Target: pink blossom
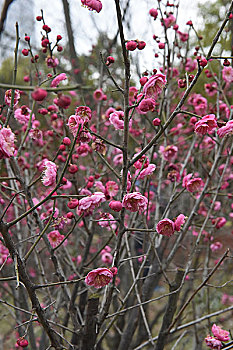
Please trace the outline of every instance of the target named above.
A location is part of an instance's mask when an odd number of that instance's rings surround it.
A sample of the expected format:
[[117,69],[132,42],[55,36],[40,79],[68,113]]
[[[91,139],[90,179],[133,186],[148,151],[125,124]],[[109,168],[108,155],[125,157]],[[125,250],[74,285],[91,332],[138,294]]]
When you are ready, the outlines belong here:
[[108,231],[115,230],[116,228],[116,222],[112,214],[108,213],[104,213],[99,220],[98,223],[99,226],[107,228]]
[[116,201],[112,200],[109,204],[109,207],[114,211],[118,212],[122,210],[122,203],[120,201]]
[[48,238],[50,243],[53,249],[54,248],[55,248],[61,243],[65,236],[60,234],[58,230],[54,230],[52,231],[48,234]]
[[218,242],[216,242],[210,245],[210,250],[211,248],[212,252],[214,252],[222,248],[223,244],[222,246],[222,243]]
[[166,28],[170,28],[171,26],[175,24],[176,20],[177,19],[173,16],[175,15],[169,14],[168,16],[169,17],[163,18],[164,23]]
[[0,268],[1,266],[5,261],[8,257],[9,255],[9,251],[3,244],[1,240],[0,241]]
[[140,193],[138,192],[134,192],[125,195],[122,202],[123,207],[132,212],[137,212],[137,210],[140,214],[142,213],[146,210],[148,203],[148,199]]
[[192,60],[191,58],[188,58],[186,59],[185,70],[190,73],[194,71],[197,67],[197,63],[196,60]]
[[178,35],[179,35],[180,39],[182,42],[186,42],[188,40],[189,36],[189,34],[184,32],[185,33],[183,33],[179,31],[177,31]]
[[15,136],[14,134],[9,127],[6,128],[4,127],[0,129],[0,159],[5,158],[9,158],[14,155],[15,147],[14,143],[15,141]]
[[[141,158],[134,163],[134,167],[137,169],[141,169],[143,166],[143,168],[147,168],[149,164],[149,158],[147,156],[143,155]],[[137,153],[133,156],[135,157],[139,154]]]
[[139,104],[138,109],[141,111],[146,113],[150,111],[153,111],[155,106],[155,102],[154,99],[150,98],[146,98],[142,100]]
[[167,218],[162,219],[164,220],[159,221],[156,227],[156,229],[159,234],[164,235],[169,237],[173,235],[175,231],[175,225],[173,221]]
[[160,146],[160,149],[159,149],[164,159],[170,162],[177,158],[178,149],[177,146],[171,145],[168,146],[164,148],[164,146]]
[[225,225],[227,221],[226,218],[222,217],[218,217],[214,219],[212,219],[212,224],[215,225],[216,228],[219,229]]
[[226,137],[224,136],[232,135],[233,133],[233,120],[231,120],[227,122],[225,126],[221,127],[217,132],[218,136],[221,138]]
[[214,96],[217,92],[217,84],[216,82],[212,82],[212,83],[205,84],[205,90],[209,96]]
[[157,18],[158,14],[158,10],[153,8],[152,7],[149,11],[150,16],[152,16],[155,20]]
[[85,283],[90,286],[92,286],[96,288],[101,288],[107,285],[112,282],[114,274],[107,268],[98,268],[89,272],[85,279]]
[[193,105],[196,113],[202,115],[206,113],[207,105],[207,99],[202,96],[201,94],[197,94],[195,93],[190,96],[188,100],[188,103]]
[[61,81],[65,80],[67,79],[67,75],[64,73],[62,73],[58,75],[52,80],[51,85],[51,87],[57,87]]
[[96,89],[93,94],[93,98],[97,101],[99,101],[103,100],[104,96],[105,96],[102,90],[103,89]]
[[101,181],[95,181],[94,188],[95,186],[96,191],[105,193],[105,187]]
[[214,114],[210,114],[203,117],[195,124],[195,132],[199,134],[204,135],[207,133],[209,133],[217,127],[217,124],[216,117]]
[[228,331],[224,330],[220,327],[215,324],[213,325],[211,330],[213,334],[218,340],[223,341],[225,342],[230,340],[229,333]]
[[[12,90],[7,90],[5,93],[5,101],[6,105],[11,106],[11,98]],[[13,106],[15,107],[17,105],[20,98],[20,91],[16,89],[15,91],[14,89],[14,101]]]
[[90,152],[91,154],[92,150],[90,146],[87,144],[83,143],[77,147],[76,146],[76,150],[77,154],[81,156],[82,157],[84,157],[87,156]]
[[111,265],[113,260],[113,256],[108,252],[104,252],[101,257],[102,262],[108,265]]
[[[187,190],[192,193],[201,191],[204,185],[204,183],[201,178],[195,178],[188,180],[188,176],[190,176],[190,174],[185,177],[184,176],[183,183],[183,187],[186,187]],[[191,175],[192,177],[192,174]]]
[[78,211],[78,215],[84,214],[84,216],[86,216],[91,215],[95,208],[96,208],[100,206],[100,204],[106,201],[105,196],[102,192],[96,192],[91,195],[87,197],[85,197],[79,200]]
[[106,195],[109,195],[112,199],[112,197],[116,196],[119,190],[119,188],[118,184],[114,181],[107,181],[105,186],[106,190]]
[[69,107],[71,103],[71,98],[67,95],[63,95],[65,94],[58,93],[58,97],[53,100],[54,103],[59,107],[63,109],[68,109],[68,107]]
[[45,160],[44,164],[45,168],[43,172],[42,182],[44,185],[45,186],[51,186],[55,184],[56,183],[57,167],[55,163],[51,161],[47,160]]
[[[19,123],[24,125],[29,123],[28,122],[30,117],[31,111],[27,106],[21,106],[21,108],[16,108],[14,116],[16,120],[18,120]],[[35,120],[35,115],[33,114],[31,119],[32,121]]]
[[206,345],[212,349],[221,350],[222,346],[221,340],[220,342],[218,339],[217,339],[209,335],[205,338]]
[[136,170],[135,175],[136,177],[138,174],[138,179],[143,179],[147,176],[148,176],[152,175],[156,168],[157,167],[153,164],[149,164],[148,167],[144,168],[141,172],[139,169]]
[[94,11],[93,10],[97,12],[98,14],[102,9],[102,4],[100,0],[81,0],[81,1],[83,5],[83,6],[87,7],[90,11]]
[[155,100],[157,99],[159,94],[161,94],[161,93],[167,82],[166,80],[166,76],[162,74],[158,73],[150,77],[146,83],[143,87],[143,93],[144,93],[146,98],[151,98]]
[[175,220],[174,226],[175,224],[175,229],[178,233],[185,222],[186,218],[185,215],[181,214],[180,214]]
[[124,128],[124,112],[122,111],[116,111],[112,113],[111,112],[109,119],[110,123],[115,127],[115,129],[119,130],[123,130]]
[[222,71],[222,76],[223,80],[227,83],[229,83],[233,82],[233,68],[230,66],[225,66]]

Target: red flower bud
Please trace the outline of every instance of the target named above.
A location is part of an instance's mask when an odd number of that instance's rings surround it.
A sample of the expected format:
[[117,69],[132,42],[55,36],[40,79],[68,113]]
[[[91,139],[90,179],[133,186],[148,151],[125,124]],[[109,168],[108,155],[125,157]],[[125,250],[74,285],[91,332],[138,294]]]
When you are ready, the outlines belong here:
[[118,212],[122,210],[122,203],[119,201],[112,200],[109,204],[109,207],[114,211]]
[[126,44],[126,49],[130,51],[134,51],[137,47],[137,45],[138,45],[136,41],[128,41]]
[[41,102],[42,101],[47,97],[47,91],[41,88],[36,88],[32,93],[31,95],[34,100],[37,101]]
[[29,50],[28,49],[24,49],[23,48],[22,53],[24,56],[28,56],[29,52]]

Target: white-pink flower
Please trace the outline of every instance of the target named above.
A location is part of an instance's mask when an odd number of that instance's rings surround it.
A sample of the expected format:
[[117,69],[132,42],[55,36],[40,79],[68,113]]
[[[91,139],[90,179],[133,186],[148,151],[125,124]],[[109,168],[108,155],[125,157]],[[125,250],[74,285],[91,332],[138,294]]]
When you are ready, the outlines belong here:
[[58,75],[52,80],[51,85],[51,87],[57,87],[61,81],[65,80],[67,79],[67,75],[64,73],[62,73]]
[[138,192],[134,192],[125,195],[122,202],[123,207],[132,212],[137,212],[137,210],[140,214],[142,213],[146,210],[148,203],[148,199],[140,193]]
[[14,143],[15,141],[15,136],[14,134],[9,127],[6,128],[4,127],[0,129],[0,159],[5,158],[9,158],[14,155],[15,147]]
[[[28,124],[29,118],[30,118],[31,110],[25,105],[24,105],[20,107],[22,108],[17,108],[15,111],[14,116],[17,121],[21,124],[23,125]],[[33,121],[35,120],[35,116],[33,113],[32,116],[31,121]]]
[[225,126],[221,127],[217,132],[218,136],[221,138],[226,137],[224,136],[232,135],[233,133],[233,120],[231,120],[227,122]]
[[[11,100],[12,90],[7,90],[5,93],[5,101],[6,105],[11,106]],[[17,90],[14,90],[14,101],[13,106],[15,107],[17,105],[20,98],[20,94],[19,90],[15,89]]]
[[119,130],[123,130],[124,128],[124,112],[122,111],[116,111],[112,113],[111,112],[109,119],[110,123],[115,127],[115,129]]
[[156,165],[154,164],[149,164],[148,166],[141,171],[139,170],[141,169],[137,169],[135,173],[135,175],[136,177],[138,173],[138,179],[143,179],[147,176],[148,176],[152,175],[156,168]]
[[156,100],[159,94],[161,94],[161,93],[167,82],[166,80],[166,76],[160,73],[159,73],[150,77],[146,83],[143,87],[143,93],[144,93],[146,98],[151,98],[155,100]]
[[78,215],[84,214],[84,216],[91,215],[95,208],[99,207],[101,203],[105,202],[106,200],[104,193],[100,192],[96,192],[91,195],[83,198],[79,200],[78,209],[77,208]]
[[222,71],[222,76],[223,80],[227,83],[229,83],[233,82],[233,68],[230,66],[225,66]]
[[45,168],[43,172],[42,183],[46,186],[51,186],[55,184],[56,183],[57,167],[55,163],[51,161],[47,160],[45,160],[44,164]]

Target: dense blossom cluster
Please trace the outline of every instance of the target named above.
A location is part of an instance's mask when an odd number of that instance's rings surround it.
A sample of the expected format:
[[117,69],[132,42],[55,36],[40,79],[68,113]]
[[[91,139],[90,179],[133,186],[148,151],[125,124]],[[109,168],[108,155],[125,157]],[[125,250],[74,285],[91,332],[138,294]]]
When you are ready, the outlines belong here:
[[[106,345],[114,339],[114,346],[127,349],[131,340],[133,348],[141,347],[147,336],[151,338],[151,328],[157,318],[156,307],[149,312],[146,305],[141,308],[143,301],[149,302],[153,295],[164,288],[164,276],[170,287],[182,280],[176,290],[185,299],[196,279],[202,282],[206,279],[206,272],[224,279],[222,288],[213,293],[211,287],[202,302],[209,314],[213,306],[232,305],[233,299],[224,276],[230,277],[232,260],[228,251],[232,237],[233,200],[232,189],[232,168],[233,102],[232,97],[233,69],[229,58],[223,56],[203,57],[200,36],[196,37],[199,45],[194,47],[190,36],[198,34],[191,19],[186,22],[187,31],[180,31],[176,16],[179,1],[158,2],[158,7],[149,9],[147,15],[151,22],[158,21],[163,34],[152,35],[156,69],[146,69],[139,77],[127,72],[130,66],[151,44],[141,40],[121,40],[121,49],[117,43],[101,53],[101,73],[96,71],[96,52],[100,49],[93,46],[89,59],[60,59],[62,37],[59,33],[53,43],[50,37],[51,27],[46,23],[43,13],[35,19],[41,23],[40,48],[36,54],[29,35],[25,35],[26,46],[21,51],[25,65],[24,87],[19,91],[13,87],[5,92],[1,107],[0,144],[1,173],[0,182],[1,227],[0,246],[0,270],[4,283],[0,296],[17,304],[17,311],[27,309],[27,301],[35,306],[35,322],[25,321],[19,312],[16,347],[28,347],[27,332],[38,348],[44,348],[43,335],[39,341],[35,336],[44,327],[50,338],[54,336],[48,321],[55,309],[54,318],[64,329],[64,336],[58,338],[62,345],[66,336],[65,331],[73,327],[82,340],[67,337],[67,342],[80,348],[89,348],[81,342],[87,341],[86,332],[92,321],[95,330],[106,326],[106,317],[119,314],[122,321],[113,331],[100,334],[106,337]],[[211,334],[204,339],[210,349],[223,349],[231,334],[214,323]],[[97,16],[102,9],[101,0],[81,0],[85,15]],[[183,305],[189,309],[182,315],[187,323],[196,318],[196,305]],[[128,321],[133,318],[143,325],[132,342],[136,324]],[[173,312],[162,296],[161,310]],[[179,331],[173,313],[173,321],[165,327]],[[89,323],[92,302],[96,313]],[[89,295],[95,290],[89,287],[98,288],[98,297]],[[117,56],[122,49],[125,67],[121,67],[122,57]],[[16,283],[18,293],[13,293],[11,283]],[[165,335],[162,328],[157,340]],[[36,288],[44,291],[35,295]],[[29,333],[36,326],[36,334]],[[29,294],[22,298],[21,291]],[[123,19],[118,11],[118,21]],[[131,318],[126,318],[132,308]],[[49,306],[48,312],[41,311]]]

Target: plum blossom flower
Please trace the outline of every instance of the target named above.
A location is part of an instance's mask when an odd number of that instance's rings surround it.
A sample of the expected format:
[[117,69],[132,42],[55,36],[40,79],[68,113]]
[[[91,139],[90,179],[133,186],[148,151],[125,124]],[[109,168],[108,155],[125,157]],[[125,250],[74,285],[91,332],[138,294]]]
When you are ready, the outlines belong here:
[[[143,155],[140,159],[135,162],[133,166],[137,169],[141,169],[142,167],[144,168],[148,167],[149,163],[149,158],[147,156]],[[133,156],[135,157],[139,154],[137,153]]]
[[143,179],[147,176],[153,175],[152,174],[155,170],[156,169],[156,165],[154,164],[149,164],[148,166],[141,171],[139,170],[141,169],[137,169],[135,173],[135,177],[136,176],[138,175],[138,179]]
[[102,9],[102,4],[100,0],[81,0],[83,6],[84,6],[88,8],[88,10],[92,11],[95,10],[98,14]]
[[15,136],[14,134],[9,127],[6,128],[4,127],[0,129],[0,159],[5,158],[9,158],[14,155],[15,147],[14,143],[15,141]]
[[177,146],[171,145],[170,145],[166,147],[162,146],[160,146],[160,149],[159,149],[164,159],[170,162],[177,158],[178,149]]
[[67,79],[67,75],[64,73],[62,73],[58,75],[52,80],[51,85],[51,87],[57,87],[61,81],[65,80]]
[[117,183],[114,181],[107,181],[105,186],[106,190],[106,194],[110,196],[111,198],[117,195],[118,191],[119,191],[119,187]]
[[211,330],[213,334],[218,340],[223,341],[225,342],[230,340],[229,333],[228,331],[224,330],[220,327],[215,324],[213,325]]
[[224,136],[232,135],[233,133],[233,120],[231,120],[227,122],[225,126],[221,127],[217,132],[218,136],[221,138],[226,137]]
[[209,335],[205,338],[205,341],[206,345],[212,349],[221,350],[222,346],[222,345],[221,341],[220,341],[214,337],[213,337]]
[[217,125],[216,116],[213,114],[209,114],[211,115],[207,115],[200,119],[195,125],[195,132],[199,134],[204,135],[207,133],[209,133],[217,127]]
[[54,230],[52,231],[48,234],[48,238],[50,243],[53,249],[54,248],[55,248],[61,243],[65,236],[60,234],[58,230]]
[[159,221],[156,227],[156,229],[158,233],[169,237],[173,235],[175,231],[175,223],[171,220],[167,218],[162,219],[164,220]]
[[116,228],[116,222],[112,214],[108,213],[104,213],[99,220],[98,223],[99,226],[107,228],[108,231],[115,230]]
[[139,104],[138,109],[141,111],[146,113],[150,111],[153,111],[155,106],[155,102],[154,99],[150,98],[146,98],[142,100]]
[[[15,111],[14,116],[17,121],[21,124],[23,125],[28,124],[30,118],[31,110],[25,105],[24,105],[20,107],[22,108],[17,108]],[[35,116],[36,115],[32,114],[32,118],[31,119],[32,121],[35,120]]]
[[[5,93],[5,101],[6,105],[11,106],[11,98],[12,90],[7,90]],[[16,89],[15,91],[14,89],[14,101],[13,106],[15,107],[17,105],[20,98],[20,91]]]
[[85,279],[85,283],[90,286],[92,286],[98,289],[103,287],[107,285],[112,282],[114,274],[113,273],[110,269],[106,268],[98,268],[89,272]]
[[150,77],[146,83],[143,87],[143,93],[144,93],[146,98],[151,98],[155,100],[156,100],[159,94],[161,94],[161,93],[167,82],[166,80],[166,76],[160,73],[159,73]]
[[42,182],[44,185],[45,186],[51,186],[55,184],[56,183],[57,167],[55,163],[51,161],[47,160],[45,160],[44,165],[45,168],[43,173]]
[[104,94],[102,90],[103,89],[96,89],[93,94],[93,98],[97,101],[99,101],[103,100],[105,95]]
[[[122,111],[116,111],[112,113],[111,112],[109,119],[110,123],[114,126],[116,130],[123,130],[124,128],[124,112]],[[130,120],[129,124],[130,128],[132,124],[132,120]]]
[[174,225],[175,223],[175,229],[178,233],[179,232],[184,223],[186,218],[185,215],[181,214],[180,213],[176,219]]
[[79,200],[78,209],[78,213],[79,215],[84,214],[84,216],[91,215],[95,208],[96,208],[100,206],[100,204],[106,201],[105,196],[102,192],[94,192],[93,194],[87,197],[85,197]]
[[230,66],[225,66],[222,71],[222,76],[223,80],[227,83],[229,83],[233,82],[233,68]]
[[192,173],[187,175],[183,178],[182,186],[186,188],[189,192],[194,193],[192,192],[197,192],[201,191],[204,185],[204,183],[202,179],[200,178],[192,178]]
[[166,28],[170,28],[174,23],[175,25],[176,19],[174,16],[175,15],[169,14],[168,17],[164,18],[163,19],[164,23]]
[[140,193],[138,192],[134,192],[125,195],[122,202],[123,207],[132,212],[137,212],[137,210],[140,214],[142,213],[146,210],[148,203],[148,199]]
[[81,129],[84,124],[89,122],[91,119],[92,113],[91,115],[91,110],[89,107],[85,106],[80,106],[76,108],[75,115],[71,115],[68,120],[68,126],[73,135],[76,136],[77,133],[79,128]]
[[222,246],[223,246],[221,242],[216,242],[210,245],[210,250],[211,248],[212,252],[214,252],[222,248]]
[[197,61],[195,60],[190,59],[192,58],[187,58],[185,66],[185,70],[190,73],[194,71],[197,67]]

